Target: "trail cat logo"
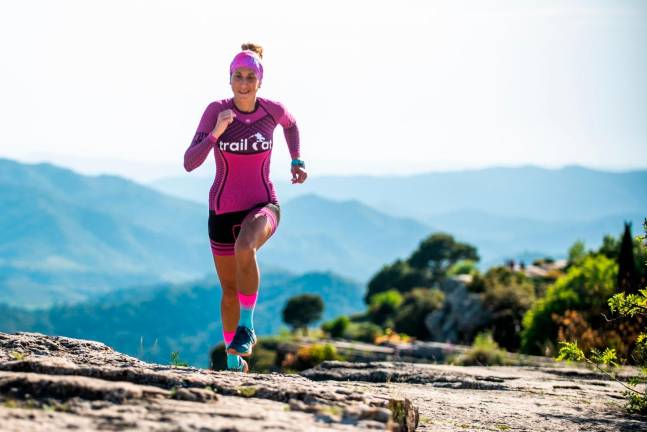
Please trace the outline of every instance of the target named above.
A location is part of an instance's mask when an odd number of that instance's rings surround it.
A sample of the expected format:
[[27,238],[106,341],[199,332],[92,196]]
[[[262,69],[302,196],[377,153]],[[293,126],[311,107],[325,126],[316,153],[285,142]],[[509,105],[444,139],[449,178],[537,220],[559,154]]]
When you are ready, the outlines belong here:
[[220,142],[219,147],[221,151],[225,151],[239,153],[247,153],[263,151],[272,149],[273,144],[271,139],[267,140],[260,132],[235,142]]

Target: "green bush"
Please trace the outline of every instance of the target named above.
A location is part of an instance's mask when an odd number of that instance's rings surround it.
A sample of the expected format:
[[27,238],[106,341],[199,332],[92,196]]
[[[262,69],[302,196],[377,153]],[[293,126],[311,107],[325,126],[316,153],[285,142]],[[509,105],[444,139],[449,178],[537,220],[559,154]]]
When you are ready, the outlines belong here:
[[370,343],[374,343],[375,339],[383,334],[383,331],[381,327],[373,323],[367,322],[361,322],[357,323],[351,322],[345,332],[344,335],[345,338],[358,341]]
[[384,325],[387,321],[392,320],[399,307],[403,301],[403,296],[396,290],[392,289],[387,291],[378,293],[371,297],[369,309],[368,311],[371,321],[377,324]]
[[472,282],[482,284],[481,300],[484,308],[489,312],[490,319],[485,328],[491,329],[495,341],[501,346],[510,351],[517,351],[520,345],[520,338],[519,334],[524,316],[535,301],[535,288],[531,280],[523,273],[514,271],[506,266],[490,268],[482,277],[477,275]]
[[404,296],[403,300],[395,314],[393,320],[394,328],[398,333],[402,333],[424,340],[431,338],[429,332],[425,323],[425,319],[428,314],[442,307],[444,299],[444,293],[438,289],[416,288]]
[[476,261],[472,260],[460,260],[451,266],[447,271],[447,275],[450,276],[462,275],[467,274],[467,275],[476,273],[478,270],[476,265]]
[[311,345],[309,349],[303,351],[308,354],[310,361],[315,365],[328,360],[343,360],[342,356],[338,354],[334,345],[326,343],[327,344],[315,344]]
[[324,361],[333,360],[346,360],[343,356],[339,354],[334,346],[330,344],[316,344],[302,346],[298,349],[296,354],[288,354],[283,361],[282,367],[287,370],[295,370],[300,371],[314,367]]
[[498,345],[494,340],[491,332],[484,332],[477,335],[470,350],[465,353],[454,360],[454,364],[465,366],[473,366],[478,365],[482,366],[501,365],[507,365],[506,353],[500,349]]
[[617,263],[603,255],[589,255],[583,260],[581,265],[575,265],[570,268],[567,274],[561,277],[547,289],[546,296],[536,301],[523,318],[523,329],[521,335],[521,351],[529,354],[546,355],[553,355],[549,348],[556,345],[558,326],[555,318],[563,316],[567,310],[581,311],[594,328],[599,328],[603,321],[602,313],[608,313],[607,299],[614,293],[617,273]]
[[320,326],[322,330],[330,335],[330,337],[337,338],[342,337],[347,329],[350,323],[350,318],[344,315],[332,320],[325,322]]

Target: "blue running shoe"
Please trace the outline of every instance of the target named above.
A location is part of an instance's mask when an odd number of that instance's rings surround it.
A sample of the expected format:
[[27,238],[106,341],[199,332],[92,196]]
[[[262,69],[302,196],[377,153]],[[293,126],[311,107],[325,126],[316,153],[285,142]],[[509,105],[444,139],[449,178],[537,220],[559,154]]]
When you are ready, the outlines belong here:
[[230,368],[229,366],[227,369],[229,371],[233,371],[237,372],[248,373],[249,369],[248,363],[243,359],[244,358],[239,357],[239,367]]
[[243,356],[250,356],[252,353],[252,347],[256,344],[257,340],[254,330],[249,328],[245,326],[237,326],[236,332],[232,341],[229,345],[227,349],[227,353],[232,354]]

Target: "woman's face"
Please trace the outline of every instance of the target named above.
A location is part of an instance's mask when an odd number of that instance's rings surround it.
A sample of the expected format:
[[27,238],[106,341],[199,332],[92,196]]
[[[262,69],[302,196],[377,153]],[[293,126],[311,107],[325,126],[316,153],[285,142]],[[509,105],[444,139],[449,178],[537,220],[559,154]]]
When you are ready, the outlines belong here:
[[260,83],[254,71],[249,68],[238,68],[233,74],[230,81],[233,93],[236,98],[244,100],[254,100],[258,89],[260,88]]

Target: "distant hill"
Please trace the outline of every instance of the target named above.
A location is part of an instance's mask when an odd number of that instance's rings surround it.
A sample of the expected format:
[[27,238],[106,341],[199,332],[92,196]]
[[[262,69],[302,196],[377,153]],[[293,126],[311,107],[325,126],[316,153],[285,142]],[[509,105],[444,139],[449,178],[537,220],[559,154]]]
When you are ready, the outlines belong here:
[[112,176],[88,177],[48,164],[27,165],[4,159],[0,159],[0,244],[0,300],[18,304],[42,305],[57,301],[82,300],[94,294],[130,284],[163,280],[186,280],[202,275],[212,265],[205,236],[205,212],[197,204],[171,197],[124,179]]
[[[306,183],[297,186],[282,182],[275,182],[280,199],[287,201],[298,196],[315,193],[325,198],[337,200],[357,200],[390,215],[408,217],[427,223],[432,216],[470,209],[508,218],[525,218],[542,221],[588,221],[619,214],[647,214],[647,170],[620,172],[601,171],[578,166],[569,166],[558,169],[549,169],[534,166],[496,167],[482,169],[428,173],[409,176],[318,176],[313,172]],[[203,202],[212,179],[187,176],[157,180],[150,185],[172,194]]]
[[[425,236],[430,234],[433,229],[428,223],[417,221],[411,217],[393,216],[390,209],[378,209],[368,206],[360,199],[331,200],[315,193],[304,193],[291,200],[280,200],[282,211],[280,226],[274,239],[261,250],[259,256],[268,261],[296,271],[329,270],[361,280],[367,279],[386,263],[411,253]],[[207,205],[208,192],[213,180],[202,177],[187,177],[160,180],[151,185],[174,196],[181,196]],[[292,188],[301,188],[304,184]]]
[[196,175],[192,173],[179,177],[170,177],[158,179],[148,183],[150,187],[169,195],[188,200],[207,206],[209,193],[211,186],[215,178]]
[[[59,306],[41,310],[29,311],[0,304],[0,332],[31,331],[101,341],[117,350],[152,362],[169,363],[171,351],[179,351],[182,359],[195,366],[208,367],[209,350],[223,339],[220,321],[220,309],[221,289],[216,285],[215,276],[207,280],[179,285],[163,284],[110,293],[94,301],[68,306]],[[330,273],[308,273],[301,275],[271,271],[263,273],[254,320],[256,330],[259,335],[277,334],[282,326],[282,309],[289,298],[295,295],[306,293],[318,294],[325,300],[324,321],[343,314],[358,312],[365,308],[362,302],[364,291],[363,285]]]
[[647,214],[631,213],[612,215],[582,222],[569,220],[566,215],[564,221],[543,221],[535,219],[499,216],[476,210],[462,210],[431,216],[428,222],[440,230],[451,233],[461,240],[477,246],[478,252],[482,259],[480,265],[481,269],[486,269],[494,265],[499,265],[508,259],[522,260],[528,263],[535,259],[550,256],[554,258],[566,258],[570,247],[577,240],[584,241],[587,249],[596,249],[601,245],[604,235],[608,234],[617,237],[622,233],[624,220],[632,222],[633,234],[637,235],[642,232],[642,220]]

